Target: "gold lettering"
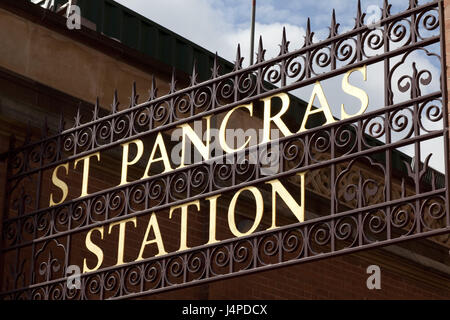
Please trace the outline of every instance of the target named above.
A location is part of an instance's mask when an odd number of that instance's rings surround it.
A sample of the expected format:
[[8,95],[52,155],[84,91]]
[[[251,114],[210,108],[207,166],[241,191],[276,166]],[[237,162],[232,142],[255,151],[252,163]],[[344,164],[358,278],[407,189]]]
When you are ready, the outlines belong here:
[[181,163],[179,168],[182,168],[186,165],[184,164],[185,158],[185,150],[186,136],[190,139],[192,143],[200,153],[205,161],[209,160],[210,148],[209,150],[210,144],[210,122],[211,116],[205,117],[207,125],[206,135],[207,139],[206,144],[203,144],[202,140],[188,124],[184,124],[177,127],[182,128],[182,142]]
[[94,231],[99,231],[101,236],[101,239],[103,239],[104,229],[104,227],[99,227],[91,229],[87,234],[85,240],[86,248],[97,256],[97,263],[95,267],[91,269],[87,266],[87,260],[88,259],[84,258],[83,265],[83,273],[94,271],[95,271],[100,267],[103,262],[104,257],[103,250],[98,246],[92,242],[91,236]]
[[219,242],[216,238],[216,229],[217,203],[217,199],[221,196],[219,195],[218,195],[206,198],[210,203],[209,225],[209,240],[207,244],[211,244],[214,243]]
[[[312,94],[304,116],[300,129],[297,133],[300,133],[307,130],[306,126],[309,116],[313,114],[322,112],[326,118],[326,124],[328,124],[336,122],[333,117],[332,113],[322,87],[319,81],[317,81],[314,86]],[[316,96],[318,97],[321,107],[316,109],[312,110],[313,104]]]
[[[261,99],[264,103],[263,141],[260,143],[265,143],[271,141],[270,132],[270,126],[272,121],[280,130],[284,136],[288,136],[292,135],[292,133],[285,124],[281,118],[287,111],[289,107],[290,101],[289,96],[285,93],[281,93],[267,98]],[[282,102],[282,106],[280,111],[276,115],[272,117],[271,114],[271,100],[276,97],[280,98]]]
[[100,154],[98,151],[97,153],[91,154],[89,155],[75,160],[74,164],[74,168],[76,169],[78,162],[83,161],[83,170],[82,185],[82,189],[80,197],[83,197],[88,195],[88,184],[89,174],[90,162],[90,158],[96,156],[98,161],[100,161]]
[[344,92],[357,98],[361,101],[361,105],[360,109],[356,114],[350,115],[346,113],[343,103],[341,106],[341,120],[357,116],[363,114],[367,108],[369,103],[369,99],[367,93],[363,90],[350,84],[349,83],[349,77],[353,72],[358,71],[362,73],[364,81],[367,81],[367,74],[366,65],[359,68],[355,68],[347,72],[344,77],[342,81],[342,88]]
[[245,105],[240,105],[234,108],[227,113],[224,118],[221,124],[219,131],[219,142],[222,149],[227,153],[231,153],[244,149],[249,143],[252,137],[248,137],[248,138],[244,144],[240,147],[236,149],[230,148],[226,141],[226,130],[229,119],[233,112],[237,109],[241,108],[245,108],[249,110],[250,116],[253,116],[253,103]]
[[[120,186],[128,183],[127,178],[127,174],[128,166],[130,166],[136,164],[142,156],[144,150],[144,146],[142,140],[137,139],[120,145],[123,147],[122,163],[121,176],[121,181],[119,185]],[[137,153],[133,160],[129,161],[128,162],[129,156],[129,146],[131,143],[135,144],[137,148]]]
[[131,218],[115,222],[110,224],[108,234],[111,234],[112,228],[117,225],[119,226],[118,250],[117,255],[117,261],[116,266],[124,263],[123,258],[124,260],[124,253],[125,233],[126,225],[128,222],[132,222],[136,228],[136,216]]
[[[172,170],[166,149],[163,138],[161,132],[158,133],[158,134],[152,151],[146,168],[143,177],[140,179],[144,179],[149,177],[149,171],[152,163],[160,161],[163,161],[164,167],[164,173]],[[159,147],[161,153],[161,157],[158,158],[154,158],[158,147]]]
[[299,221],[300,222],[304,222],[305,195],[304,188],[304,179],[306,172],[296,174],[300,177],[301,182],[300,187],[300,198],[301,204],[299,205],[278,179],[273,180],[265,183],[272,185],[272,226],[268,230],[277,228],[276,223],[276,200],[277,194],[279,195]]
[[[146,232],[144,236],[139,255],[136,261],[143,260],[143,254],[146,246],[151,244],[155,242],[158,248],[158,254],[154,256],[160,256],[166,254],[167,254],[164,247],[159,226],[156,215],[153,212],[152,214],[149,221]],[[148,237],[152,228],[153,228],[154,232],[155,238],[151,240],[148,240]]]
[[198,212],[200,209],[200,204],[199,200],[194,201],[177,206],[175,206],[170,208],[169,217],[171,220],[173,211],[178,210],[176,209],[181,209],[181,221],[180,242],[180,246],[178,250],[176,251],[180,251],[185,250],[190,248],[187,245],[187,225],[188,207],[192,205],[196,205]]
[[64,202],[68,194],[68,187],[66,183],[58,178],[57,173],[59,168],[65,168],[66,174],[67,176],[69,168],[69,164],[68,163],[57,166],[54,170],[52,176],[52,183],[60,189],[61,189],[62,193],[62,197],[60,201],[59,202],[55,202],[53,197],[53,193],[50,194],[50,199],[49,206],[52,206],[60,204]]
[[[263,214],[263,200],[262,196],[260,192],[256,187],[251,186],[239,190],[233,197],[230,204],[228,212],[228,221],[229,227],[231,231],[235,236],[240,237],[248,235],[254,232],[258,226],[262,218]],[[239,196],[242,192],[247,190],[251,192],[255,198],[256,204],[256,213],[255,220],[251,228],[246,232],[242,233],[237,229],[235,221],[235,208],[237,200]]]

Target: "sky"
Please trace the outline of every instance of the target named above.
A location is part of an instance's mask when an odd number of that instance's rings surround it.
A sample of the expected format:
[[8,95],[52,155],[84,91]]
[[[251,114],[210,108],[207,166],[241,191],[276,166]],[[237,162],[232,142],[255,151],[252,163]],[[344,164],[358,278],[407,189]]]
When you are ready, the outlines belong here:
[[[248,65],[251,15],[251,0],[114,0],[125,6],[214,53],[232,62],[236,59],[236,48],[239,42],[244,60],[244,67]],[[283,27],[285,27],[290,51],[302,47],[308,17],[310,17],[312,30],[315,34],[315,41],[327,38],[333,7],[336,12],[336,20],[340,25],[339,32],[344,32],[354,27],[358,0],[256,0],[255,51],[257,50],[259,36],[262,36],[267,59],[278,55]],[[351,77],[354,84],[363,88],[369,94],[369,111],[383,107],[384,101],[383,95],[382,64],[369,66],[367,82],[363,82],[362,77],[356,74]],[[343,77],[337,77],[322,83],[334,115],[338,116],[342,102],[351,109],[360,101],[334,88],[339,87]],[[427,58],[424,53],[415,53],[408,57],[410,66],[413,61],[420,67],[430,70],[433,76],[433,83],[422,91],[423,95],[439,88],[440,67],[437,61]],[[443,146],[439,139],[423,143],[422,162],[429,153],[433,153],[430,163],[433,168],[444,171],[442,150]],[[380,17],[383,0],[361,0],[362,11],[366,13],[366,22],[374,22]],[[409,0],[390,0],[392,14],[408,9]],[[312,85],[290,92],[308,102],[312,90]],[[412,69],[406,65],[401,67],[395,80]],[[394,102],[400,102],[409,98],[399,93]],[[406,153],[412,155],[413,145],[401,149]],[[428,123],[433,128],[440,128],[434,123]],[[430,0],[419,0],[420,5]],[[394,139],[402,136],[394,135]]]

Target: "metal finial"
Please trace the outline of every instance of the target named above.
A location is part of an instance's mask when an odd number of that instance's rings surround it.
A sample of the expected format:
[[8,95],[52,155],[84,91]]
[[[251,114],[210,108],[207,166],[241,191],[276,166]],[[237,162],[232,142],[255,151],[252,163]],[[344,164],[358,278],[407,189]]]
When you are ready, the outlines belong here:
[[138,101],[139,95],[137,93],[136,87],[136,83],[134,80],[132,87],[132,93],[130,99],[130,108],[134,107],[134,106],[138,105]]
[[198,75],[197,70],[197,63],[195,59],[194,58],[193,64],[192,73],[190,77],[191,82],[191,86],[194,86],[197,82]]
[[242,65],[244,58],[242,58],[241,53],[240,44],[238,44],[236,53],[236,57],[234,69],[236,72],[236,70],[240,70],[242,67]]
[[158,91],[156,84],[156,80],[154,75],[152,75],[151,85],[151,89],[149,91],[149,97],[148,101],[150,101],[156,98],[157,96],[157,89]]
[[172,71],[170,86],[170,93],[174,93],[176,90],[176,76],[175,69],[173,66]]
[[214,78],[218,77],[219,73],[218,55],[218,54],[216,51],[213,62],[213,68],[211,70],[212,78]]
[[113,101],[111,105],[112,113],[114,113],[118,111],[119,102],[118,97],[117,89],[115,89],[114,94]]
[[260,35],[259,41],[257,57],[257,62],[263,62],[264,60],[264,56],[266,51],[263,47],[262,35],[261,37]]
[[280,48],[280,54],[278,55],[282,55],[288,53],[288,47],[290,42],[288,40],[287,42],[286,31],[285,27],[283,27],[282,38]]

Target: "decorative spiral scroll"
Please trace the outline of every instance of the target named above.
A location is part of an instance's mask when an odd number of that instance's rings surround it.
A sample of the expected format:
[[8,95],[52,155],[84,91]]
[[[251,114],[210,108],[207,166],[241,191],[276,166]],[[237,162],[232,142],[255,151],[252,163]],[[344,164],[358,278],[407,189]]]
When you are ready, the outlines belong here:
[[194,109],[193,114],[198,114],[196,113],[204,112],[210,109],[212,104],[212,94],[210,89],[208,88],[200,88],[202,89],[195,90],[193,94],[193,105]]
[[120,271],[118,270],[114,270],[106,273],[104,277],[103,286],[104,290],[107,294],[104,295],[104,298],[110,298],[118,296],[120,294],[121,282],[121,278]]
[[91,220],[96,222],[100,221],[104,221],[106,219],[107,205],[107,200],[105,195],[101,195],[94,198],[91,203],[90,218]]
[[331,63],[331,54],[332,56],[331,49],[328,47],[320,47],[318,48],[312,52],[312,58],[309,62],[309,66],[312,73],[313,74],[317,76],[318,75],[323,73],[327,70]]
[[239,95],[240,99],[241,99],[252,96],[255,93],[257,85],[256,84],[256,77],[251,73],[242,73],[242,74],[238,76],[238,84],[237,88]]
[[416,20],[415,29],[418,30],[417,35],[419,39],[424,40],[431,37],[439,34],[440,28],[439,16],[439,12],[435,7],[434,9],[423,11],[417,16]]
[[111,194],[108,202],[108,206],[109,218],[120,216],[124,214],[125,213],[126,203],[126,198],[125,191],[123,190],[117,190]]
[[292,259],[297,259],[301,257],[304,252],[305,244],[303,230],[297,228],[289,230],[283,232],[282,240],[283,260]]
[[420,212],[420,220],[421,224],[426,231],[434,230],[439,228],[445,224],[445,217],[446,213],[445,202],[445,198],[441,196],[439,197],[435,197],[427,199],[421,203]]
[[235,271],[244,270],[249,268],[253,262],[252,258],[253,250],[257,250],[253,246],[252,241],[245,239],[236,242],[233,246],[232,251],[233,267]]
[[134,266],[126,269],[125,272],[123,276],[123,283],[124,283],[123,287],[124,291],[128,294],[136,292],[139,292],[140,288],[140,285],[143,279],[143,274],[142,272],[143,266]]
[[305,56],[301,55],[294,55],[286,60],[285,68],[285,72],[288,78],[293,79],[296,81],[300,81],[304,79],[306,75],[306,60]]
[[285,168],[295,168],[299,167],[304,164],[305,158],[305,145],[303,139],[295,139],[282,144],[281,148],[285,165],[284,163]]
[[[278,64],[276,64],[264,69],[262,73],[263,79],[264,79],[269,83],[272,85],[278,85],[282,78],[282,65]],[[265,89],[264,91],[270,91],[270,87],[265,88],[264,83],[263,84],[263,85]]]
[[350,217],[345,217],[337,219],[335,223],[334,230],[334,234],[337,242],[336,246],[340,249],[354,247],[358,240],[358,234],[359,226],[357,218],[353,216],[348,216]]
[[97,274],[98,275],[94,275],[86,280],[86,282],[84,286],[85,290],[85,295],[90,299],[95,299],[95,298],[99,299],[99,296],[104,285],[103,280],[101,276]]
[[162,203],[167,195],[166,190],[167,184],[166,179],[162,178],[151,181],[149,184],[148,191],[149,198],[152,206],[156,206]]
[[150,108],[144,108],[144,109],[137,111],[134,116],[134,124],[132,127],[134,131],[135,134],[140,134],[138,133],[144,132],[149,129],[150,124],[151,114]]
[[362,41],[363,45],[361,49],[364,56],[368,58],[375,56],[381,52],[382,51],[380,49],[384,46],[383,35],[382,31],[378,29],[369,29],[367,32],[362,35]]
[[167,262],[166,268],[167,270],[165,274],[165,282],[166,280],[169,285],[175,285],[183,282],[183,276],[185,268],[185,257],[184,255],[182,256],[175,256],[170,258]]
[[312,226],[308,233],[307,241],[308,245],[308,249],[311,255],[316,255],[322,253],[328,252],[330,249],[332,231],[329,223],[325,222],[321,222],[323,223],[318,223]]
[[57,233],[67,231],[69,227],[68,223],[70,219],[70,213],[69,208],[65,207],[60,207],[54,210],[54,232]]
[[233,165],[230,163],[225,163],[214,163],[213,166],[213,174],[212,178],[213,185],[215,189],[219,189],[223,187],[230,186],[234,171]]
[[141,210],[145,209],[145,202],[147,198],[148,193],[146,187],[146,185],[138,184],[133,186],[130,190],[128,203],[128,207],[131,212],[137,212]]
[[342,38],[344,39],[338,41],[335,46],[335,54],[336,58],[340,63],[341,61],[341,66],[344,65],[349,65],[355,62],[357,57],[356,53],[357,41],[353,38]]
[[408,235],[412,233],[416,224],[416,211],[414,206],[410,202],[402,205],[394,207],[391,213],[391,224],[393,228],[402,235]]
[[383,234],[387,227],[386,214],[384,210],[379,209],[377,210],[369,211],[368,213],[364,214],[363,218],[362,227],[364,231],[363,234],[365,244],[366,243],[371,243],[375,242],[379,239],[383,239]]
[[201,194],[205,192],[209,186],[209,174],[210,176],[209,167],[204,165],[203,166],[199,166],[195,168],[192,172],[190,180],[190,186],[193,194]]
[[355,125],[351,125],[345,124],[347,125],[342,125],[338,127],[335,131],[335,144],[340,153],[343,155],[349,154],[355,151],[355,149],[357,146],[358,139],[357,138],[357,133],[358,131]]
[[389,117],[389,124],[390,128],[393,133],[392,136],[391,141],[398,141],[402,140],[407,139],[413,136],[414,130],[414,121],[416,121],[414,118],[414,111],[410,108],[405,108],[403,109],[398,109],[391,113]]
[[210,261],[211,259],[210,268],[210,273],[215,276],[218,275],[225,273],[229,268],[229,266],[232,262],[232,260],[229,246],[219,246],[214,248],[211,250]]
[[93,136],[93,129],[89,127],[85,128],[83,128],[78,134],[76,141],[77,150],[78,152],[87,151],[91,145],[92,144]]
[[410,44],[411,42],[410,32],[411,28],[411,24],[410,20],[406,19],[396,20],[395,22],[390,24],[389,27],[387,34],[388,37],[391,42],[397,44],[397,45],[401,44],[403,46]]
[[374,117],[364,120],[362,128],[362,132],[364,133],[362,137],[362,141],[365,147],[371,148],[378,145],[374,139],[377,139],[383,141],[385,140],[386,126],[385,122],[385,118],[382,114]]
[[278,256],[280,253],[280,249],[279,245],[280,241],[280,234],[270,234],[261,238],[257,243],[258,253],[258,263],[262,265],[268,265],[273,264],[278,262]]
[[230,100],[234,98],[235,90],[235,80],[232,78],[227,78],[218,83],[217,87],[216,101],[215,101],[218,106],[226,105]]
[[167,123],[170,117],[171,108],[168,101],[163,101],[155,105],[153,105],[153,110],[152,114],[153,120],[156,124],[163,125]]
[[309,144],[309,153],[310,159],[314,162],[319,162],[323,161],[323,157],[329,158],[329,153],[331,146],[331,139],[329,130],[322,130],[314,133],[311,137]]
[[97,130],[97,135],[96,133],[97,139],[97,143],[100,145],[109,143],[109,142],[111,139],[112,130],[111,125],[111,121],[103,121],[98,125]]
[[158,261],[154,261],[156,262],[149,263],[144,266],[143,275],[143,280],[145,281],[145,285],[147,290],[153,289],[159,287],[163,278],[162,274],[162,270],[161,263]]
[[186,271],[188,275],[188,281],[192,281],[196,280],[201,279],[203,278],[206,272],[206,254],[203,252],[194,252],[188,254],[186,260]]
[[436,99],[431,101],[427,101],[421,104],[420,105],[418,113],[419,114],[419,118],[418,122],[421,130],[425,131],[426,133],[430,133],[434,131],[442,129],[443,110],[442,101],[441,99]]
[[83,201],[79,201],[74,204],[71,209],[71,214],[72,212],[71,218],[71,222],[73,227],[76,228],[84,225],[88,220],[88,216],[87,212],[88,212],[87,204]]

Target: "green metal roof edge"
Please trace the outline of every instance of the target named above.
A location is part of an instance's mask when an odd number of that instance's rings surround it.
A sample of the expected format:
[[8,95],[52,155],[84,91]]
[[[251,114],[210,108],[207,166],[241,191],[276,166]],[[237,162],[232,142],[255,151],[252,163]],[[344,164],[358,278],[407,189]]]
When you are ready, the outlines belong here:
[[[118,40],[123,44],[150,56],[190,75],[193,67],[193,61],[196,60],[198,68],[199,78],[202,81],[209,79],[211,74],[211,70],[215,54],[204,48],[130,9],[112,0],[78,0],[76,4],[80,6],[82,16],[96,25],[97,31],[107,36]],[[218,56],[218,62],[223,73],[227,73],[231,71],[234,65],[222,57]],[[114,23],[108,23],[108,19],[113,19]]]

